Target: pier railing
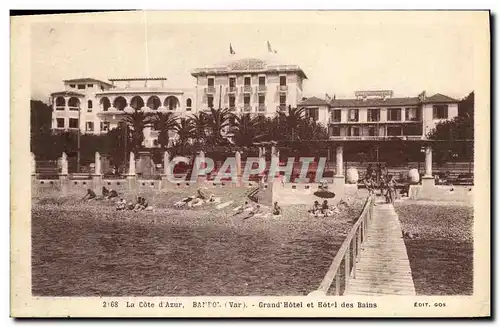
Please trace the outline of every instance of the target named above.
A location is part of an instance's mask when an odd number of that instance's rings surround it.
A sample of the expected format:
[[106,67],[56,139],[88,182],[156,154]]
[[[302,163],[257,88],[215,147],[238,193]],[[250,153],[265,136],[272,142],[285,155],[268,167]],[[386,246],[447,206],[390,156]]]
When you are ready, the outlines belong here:
[[[324,295],[328,294],[341,295],[343,294],[351,278],[356,279],[356,260],[360,252],[361,244],[365,241],[366,237],[367,229],[371,223],[373,215],[373,206],[376,198],[372,195],[367,198],[362,211],[358,219],[351,229],[343,243],[339,249],[331,265],[317,290],[313,291],[308,295]],[[334,290],[329,290],[334,282]]]

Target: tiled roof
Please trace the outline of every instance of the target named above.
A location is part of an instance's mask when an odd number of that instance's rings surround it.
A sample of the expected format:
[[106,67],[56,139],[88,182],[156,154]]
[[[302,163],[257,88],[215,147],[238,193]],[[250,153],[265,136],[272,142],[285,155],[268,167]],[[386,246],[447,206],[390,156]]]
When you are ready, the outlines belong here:
[[439,93],[437,93],[427,98],[424,102],[429,103],[456,103],[460,102],[460,101],[447,96]]
[[59,91],[61,92],[57,92],[51,93],[51,96],[79,96],[83,97],[85,95],[83,94],[78,92],[70,91]]
[[366,107],[389,106],[410,106],[419,104],[419,99],[416,97],[408,97],[406,98],[388,98],[385,100],[379,98],[377,99],[369,99],[363,100],[359,99],[336,99],[330,101],[330,107]]
[[308,98],[305,100],[299,103],[299,106],[314,106],[327,105],[328,103],[324,100],[313,96],[313,97]]
[[104,81],[93,78],[78,78],[74,79],[64,80],[65,83],[73,83],[90,82],[96,82],[108,85],[108,86],[112,86],[113,85],[108,82]]

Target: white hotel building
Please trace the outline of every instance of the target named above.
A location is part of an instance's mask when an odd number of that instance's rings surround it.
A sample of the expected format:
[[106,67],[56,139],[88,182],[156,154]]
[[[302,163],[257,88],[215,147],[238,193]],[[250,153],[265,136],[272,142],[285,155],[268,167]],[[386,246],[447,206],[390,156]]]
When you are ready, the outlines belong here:
[[[55,130],[79,129],[83,133],[100,134],[117,127],[124,114],[131,109],[155,112],[173,112],[181,117],[213,108],[228,108],[237,115],[247,113],[272,117],[279,111],[286,111],[288,106],[306,108],[306,115],[329,127],[330,140],[358,140],[378,139],[389,137],[400,137],[406,139],[423,139],[438,122],[455,117],[458,113],[458,101],[439,93],[426,98],[425,93],[417,97],[395,98],[392,91],[370,91],[356,92],[354,99],[335,99],[303,98],[303,83],[307,76],[299,66],[280,62],[276,54],[270,53],[260,58],[234,58],[224,63],[196,69],[190,74],[197,80],[194,88],[186,89],[174,87],[166,78],[127,78],[104,81],[92,78],[69,79],[64,81],[64,91],[51,93],[53,111],[51,127]],[[154,147],[158,132],[146,127],[144,146]]]

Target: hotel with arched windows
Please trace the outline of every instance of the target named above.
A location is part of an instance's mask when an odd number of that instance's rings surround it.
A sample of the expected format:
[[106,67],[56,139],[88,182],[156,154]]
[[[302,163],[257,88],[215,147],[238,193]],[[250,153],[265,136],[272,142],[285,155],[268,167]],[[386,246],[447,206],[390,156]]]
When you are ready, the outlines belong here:
[[[391,90],[355,92],[356,98],[346,99],[303,97],[303,83],[308,77],[298,65],[284,63],[275,53],[270,52],[258,58],[239,58],[234,55],[224,62],[209,66],[195,69],[191,74],[196,80],[195,87],[188,89],[178,88],[165,78],[114,78],[104,81],[92,78],[85,78],[64,80],[64,91],[52,93],[51,98],[53,108],[52,125],[53,130],[79,129],[83,133],[101,134],[116,127],[126,113],[135,110],[150,112],[173,112],[179,117],[187,117],[194,113],[210,110],[210,108],[227,108],[235,114],[247,114],[271,117],[281,111],[286,113],[289,106],[305,108],[306,119],[313,119],[327,127],[331,140],[369,140],[396,137],[411,140],[425,139],[426,135],[438,122],[456,117],[458,113],[458,105],[460,101],[438,93],[428,97],[423,93],[418,96],[406,97],[394,97]],[[144,147],[155,147],[158,134],[150,125],[144,129]]]

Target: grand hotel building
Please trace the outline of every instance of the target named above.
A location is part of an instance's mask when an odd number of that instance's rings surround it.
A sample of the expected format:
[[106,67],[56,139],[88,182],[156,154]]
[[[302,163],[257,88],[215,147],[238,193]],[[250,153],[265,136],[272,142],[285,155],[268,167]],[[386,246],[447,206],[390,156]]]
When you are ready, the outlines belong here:
[[[71,79],[63,81],[64,90],[50,94],[53,109],[52,126],[54,130],[78,129],[83,133],[100,134],[116,127],[126,112],[137,110],[156,112],[172,112],[181,117],[186,117],[192,114],[212,108],[228,108],[237,115],[247,113],[272,117],[278,111],[287,111],[289,106],[305,108],[307,119],[314,119],[328,127],[330,139],[355,139],[364,140],[391,137],[400,137],[406,139],[423,139],[438,122],[455,117],[458,113],[458,101],[442,94],[437,94],[427,97],[424,92],[416,97],[394,97],[392,91],[366,91],[356,92],[353,99],[322,99],[314,97],[303,98],[303,83],[307,76],[299,66],[280,62],[276,54],[270,53],[260,58],[243,58],[230,60],[220,64],[196,69],[190,74],[197,80],[194,88],[184,89],[173,86],[166,78],[116,78],[105,81],[92,78]],[[149,147],[155,146],[158,133],[149,127],[144,130],[145,135],[144,146]]]

